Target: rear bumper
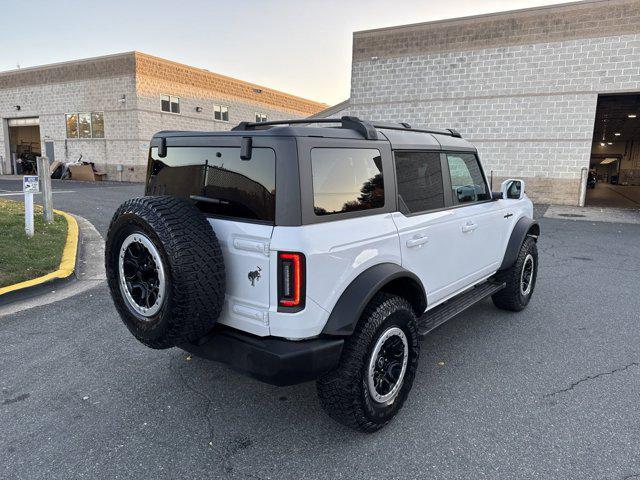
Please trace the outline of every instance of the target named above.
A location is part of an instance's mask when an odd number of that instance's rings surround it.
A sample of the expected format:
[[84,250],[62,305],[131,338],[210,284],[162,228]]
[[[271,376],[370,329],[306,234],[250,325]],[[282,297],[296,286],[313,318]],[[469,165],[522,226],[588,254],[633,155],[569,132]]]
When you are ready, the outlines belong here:
[[228,328],[218,327],[215,332],[195,343],[179,345],[182,349],[202,358],[222,362],[243,373],[267,383],[280,386],[291,385],[313,380],[337,366],[345,339],[337,338],[321,338],[299,341],[293,341],[272,337],[259,337]]

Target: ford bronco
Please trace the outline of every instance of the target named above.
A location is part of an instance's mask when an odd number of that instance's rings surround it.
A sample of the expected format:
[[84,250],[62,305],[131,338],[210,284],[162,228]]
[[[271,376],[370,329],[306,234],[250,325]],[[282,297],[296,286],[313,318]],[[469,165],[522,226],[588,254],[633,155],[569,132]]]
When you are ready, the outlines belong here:
[[137,340],[154,349],[177,347],[207,359],[219,361],[263,381],[282,386],[316,379],[320,402],[330,416],[348,426],[371,433],[387,424],[405,404],[417,370],[421,337],[475,303],[490,297],[497,308],[513,311],[525,309],[533,294],[538,266],[537,241],[540,231],[522,180],[503,181],[500,192],[492,192],[474,147],[453,130],[420,130],[405,124],[380,124],[344,116],[336,119],[241,123],[230,132],[159,132],[151,140],[145,196],[127,201],[117,210],[110,224],[106,248],[106,268],[111,295],[122,320]]

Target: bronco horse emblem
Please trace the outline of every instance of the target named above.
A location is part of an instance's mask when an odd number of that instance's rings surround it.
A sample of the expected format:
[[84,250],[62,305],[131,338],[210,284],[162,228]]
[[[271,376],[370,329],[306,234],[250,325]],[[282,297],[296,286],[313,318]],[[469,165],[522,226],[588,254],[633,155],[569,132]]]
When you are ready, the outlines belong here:
[[252,288],[254,285],[255,287],[255,281],[259,280],[261,277],[261,269],[258,265],[257,270],[251,271],[248,274],[248,279],[250,280]]

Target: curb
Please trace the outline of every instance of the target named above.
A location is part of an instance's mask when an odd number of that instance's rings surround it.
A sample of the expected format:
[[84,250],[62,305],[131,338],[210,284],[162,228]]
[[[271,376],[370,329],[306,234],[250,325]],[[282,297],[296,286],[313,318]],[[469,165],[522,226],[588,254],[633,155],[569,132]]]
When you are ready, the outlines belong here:
[[50,290],[75,279],[75,274],[78,258],[79,234],[78,223],[72,215],[62,211],[54,210],[54,213],[58,214],[64,217],[67,222],[67,237],[58,269],[43,276],[28,280],[12,285],[0,288],[0,305],[4,305],[16,301],[33,297]]

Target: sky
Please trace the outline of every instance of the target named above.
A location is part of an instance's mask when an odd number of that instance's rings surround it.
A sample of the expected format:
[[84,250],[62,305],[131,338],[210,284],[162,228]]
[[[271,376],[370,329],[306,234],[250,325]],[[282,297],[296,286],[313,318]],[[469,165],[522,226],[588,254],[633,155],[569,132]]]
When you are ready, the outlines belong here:
[[17,0],[0,0],[3,23],[0,33],[0,71],[46,64],[135,50],[233,77],[332,105],[349,98],[351,64],[352,32],[361,30],[561,3],[557,0],[450,0],[446,1],[388,0],[237,0],[233,1],[201,0],[107,0],[103,1]]

